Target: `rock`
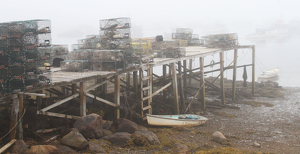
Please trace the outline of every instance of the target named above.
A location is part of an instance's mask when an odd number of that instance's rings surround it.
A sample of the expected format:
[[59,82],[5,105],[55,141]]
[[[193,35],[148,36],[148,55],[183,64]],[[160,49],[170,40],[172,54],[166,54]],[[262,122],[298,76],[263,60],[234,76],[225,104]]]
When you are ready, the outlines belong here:
[[255,142],[253,144],[254,147],[261,147],[261,145],[259,143]]
[[61,143],[72,147],[79,148],[79,149],[86,148],[88,144],[88,142],[79,132],[71,131],[70,133],[65,136],[61,139]]
[[111,126],[111,124],[109,123],[103,123],[103,129],[109,130]]
[[225,142],[223,141],[227,141],[226,137],[220,132],[219,131],[215,131],[212,135],[212,139],[217,142],[220,143]]
[[145,127],[141,126],[139,129],[139,131],[147,131],[149,130]]
[[23,140],[19,140],[17,141],[16,141],[14,145],[11,147],[10,152],[11,153],[16,153],[23,154],[27,153],[28,149],[28,148],[24,141]]
[[58,150],[55,146],[49,145],[34,145],[36,146],[31,146],[31,147],[28,152],[28,154],[58,154]]
[[135,123],[127,119],[123,118],[119,118],[116,122],[117,122],[117,132],[127,132],[131,134],[132,134],[136,131],[138,130],[138,125]]
[[130,134],[126,132],[118,132],[116,133],[111,135],[105,136],[101,139],[107,140],[111,143],[115,145],[122,146],[126,145],[130,138]]
[[100,145],[96,143],[93,142],[89,142],[89,146],[88,144],[89,148],[88,147],[89,152],[96,153],[106,153],[105,149]]
[[173,147],[174,147],[174,151],[172,152],[183,154],[187,153],[189,151],[189,147],[185,145],[180,143],[176,143]]
[[80,132],[75,128],[67,128],[64,126],[60,129],[60,133],[61,137],[62,137],[68,134],[72,131],[76,132]]
[[57,145],[58,152],[61,153],[78,153],[76,151],[69,147],[64,145],[59,145],[58,147]]
[[[148,143],[152,145],[156,145],[160,144],[160,141],[156,135],[156,134],[153,133],[153,132],[146,130],[140,130],[142,131],[137,131],[133,134],[137,137],[141,137],[145,139]],[[137,138],[134,140],[135,144],[139,145],[143,145],[145,143],[141,142],[144,140],[141,140]]]
[[103,129],[102,132],[103,136],[112,135],[112,132],[109,130]]
[[94,138],[98,138],[102,137],[102,120],[101,116],[93,113],[86,116],[84,116],[79,119],[74,123],[74,127],[86,138],[92,139]]

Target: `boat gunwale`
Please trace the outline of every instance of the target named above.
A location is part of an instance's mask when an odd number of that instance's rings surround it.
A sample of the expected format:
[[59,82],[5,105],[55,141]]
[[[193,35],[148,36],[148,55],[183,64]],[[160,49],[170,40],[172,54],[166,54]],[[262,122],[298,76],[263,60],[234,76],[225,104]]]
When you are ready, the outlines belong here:
[[[165,119],[179,121],[205,121],[209,120],[205,117],[199,115],[195,115],[197,116],[205,118],[206,119],[178,119],[170,118],[162,117],[158,115],[152,115],[148,114],[145,116],[149,117],[148,116],[156,118]],[[180,114],[183,115],[191,115],[189,114]],[[163,115],[166,116],[172,116],[170,115]],[[180,116],[179,114],[178,116]]]

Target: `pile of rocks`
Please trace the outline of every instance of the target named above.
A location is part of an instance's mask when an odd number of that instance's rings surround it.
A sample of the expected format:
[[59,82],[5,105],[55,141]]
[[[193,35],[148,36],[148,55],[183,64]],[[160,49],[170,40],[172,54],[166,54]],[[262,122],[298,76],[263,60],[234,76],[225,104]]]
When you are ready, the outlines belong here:
[[[54,141],[57,143],[56,146],[48,145],[37,145],[31,146],[29,150],[27,146],[22,139],[18,141],[11,147],[10,152],[13,153],[24,153],[35,154],[42,153],[46,154],[63,153],[76,153],[75,149],[76,150],[85,151],[93,153],[106,153],[105,146],[118,146],[122,147],[127,146],[128,142],[132,137],[136,145],[141,145],[133,136],[141,138],[149,144],[152,145],[157,145],[161,143],[158,138],[153,132],[149,131],[145,128],[139,130],[137,124],[125,118],[121,118],[116,121],[116,131],[117,132],[113,133],[109,130],[112,124],[108,123],[103,123],[102,117],[96,114],[89,114],[91,115],[84,116],[77,120],[74,124],[74,128],[68,129],[63,130],[63,135],[60,141]],[[111,145],[108,144],[108,142],[111,143]],[[108,141],[107,143],[104,140]]]

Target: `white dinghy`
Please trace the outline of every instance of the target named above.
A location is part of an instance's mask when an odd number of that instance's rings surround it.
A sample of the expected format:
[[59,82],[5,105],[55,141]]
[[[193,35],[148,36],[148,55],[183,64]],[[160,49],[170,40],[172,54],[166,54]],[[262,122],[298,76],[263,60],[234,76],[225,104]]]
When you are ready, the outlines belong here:
[[147,120],[149,125],[162,126],[196,126],[204,124],[208,119],[205,117],[197,115],[191,114],[173,115],[151,115],[147,114]]
[[273,68],[275,69],[268,70],[261,73],[260,76],[257,77],[260,79],[265,79],[272,78],[278,76],[279,68]]

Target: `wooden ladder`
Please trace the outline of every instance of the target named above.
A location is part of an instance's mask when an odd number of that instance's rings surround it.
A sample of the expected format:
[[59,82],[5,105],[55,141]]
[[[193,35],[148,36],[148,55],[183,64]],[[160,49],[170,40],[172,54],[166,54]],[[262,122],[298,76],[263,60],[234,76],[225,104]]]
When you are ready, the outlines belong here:
[[[144,117],[144,111],[147,111],[148,114],[152,114],[152,105],[151,107],[152,99],[152,68],[149,68],[145,70],[141,69],[139,70],[140,74],[139,76],[140,80],[141,98],[141,116],[143,120],[145,120],[147,119],[145,115]],[[147,83],[145,87],[144,86],[144,81],[147,81]],[[144,71],[148,72],[146,73],[148,74],[144,75]]]

